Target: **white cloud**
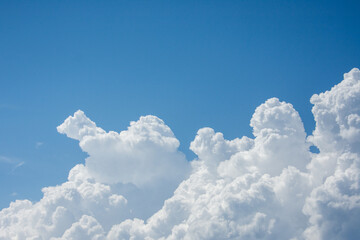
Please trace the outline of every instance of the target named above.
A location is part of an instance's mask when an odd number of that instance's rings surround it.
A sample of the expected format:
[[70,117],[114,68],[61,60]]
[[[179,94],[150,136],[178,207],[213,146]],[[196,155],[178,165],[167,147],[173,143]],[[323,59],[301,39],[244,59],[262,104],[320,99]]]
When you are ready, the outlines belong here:
[[58,131],[65,134],[69,137],[80,141],[80,147],[90,155],[86,160],[86,166],[89,171],[99,182],[114,183],[131,183],[137,186],[150,185],[155,182],[161,181],[174,182],[178,183],[187,173],[189,165],[185,158],[184,154],[178,151],[179,143],[170,128],[164,124],[162,120],[154,116],[148,116],[142,117],[136,122],[131,122],[128,130],[119,133],[111,131],[107,132],[98,127],[79,110],[73,116],[66,119],[65,122],[58,127]]
[[[210,128],[200,129],[190,147],[199,158],[189,164],[178,150],[179,143],[170,129],[163,121],[154,116],[141,117],[137,122],[132,122],[127,130],[119,133],[103,131],[80,110],[58,127],[58,131],[79,141],[81,149],[89,154],[84,165],[77,165],[69,173],[68,181],[59,186],[43,188],[44,196],[37,204],[26,200],[18,200],[0,212],[0,239],[104,239],[359,239],[360,235],[360,155],[360,70],[353,69],[342,82],[327,92],[311,97],[316,125],[313,135],[307,137],[300,117],[292,105],[273,98],[268,100],[257,108],[250,122],[255,139],[245,137],[228,140]],[[312,143],[321,151],[316,155],[308,150]]]
[[41,147],[44,143],[42,142],[36,142],[35,146],[37,149]]
[[12,165],[11,173],[12,172],[13,172],[18,168],[24,165],[25,163],[25,161],[20,161],[19,159],[5,156],[1,156],[0,154],[0,162]]
[[314,157],[309,167],[313,177],[318,186],[312,192],[308,198],[304,207],[304,213],[310,217],[309,221],[311,225],[305,232],[305,237],[309,239],[360,239],[360,233],[359,227],[360,211],[360,125],[358,120],[360,113],[360,73],[359,69],[354,69],[344,75],[344,80],[329,91],[313,96],[310,101],[315,105],[312,110],[316,121],[316,128],[313,135],[308,138],[312,142],[320,149],[320,154]]
[[12,163],[15,161],[13,159],[5,156],[0,156],[0,162],[8,163]]
[[341,151],[347,147],[352,148],[348,150],[359,152],[360,136],[360,80],[360,72],[358,69],[354,69],[344,75],[344,80],[329,91],[320,94],[316,94],[311,97],[311,103],[314,104],[312,111],[314,115],[316,123],[316,128],[311,139],[319,148],[320,150],[328,152]]
[[250,124],[253,128],[253,133],[255,137],[253,146],[247,151],[240,151],[232,156],[227,160],[220,163],[218,170],[221,176],[230,176],[234,177],[249,171],[259,171],[263,174],[266,173],[273,176],[278,175],[288,166],[294,166],[301,170],[305,170],[306,164],[310,162],[309,144],[306,141],[306,136],[303,125],[298,113],[295,110],[292,105],[284,102],[280,102],[277,98],[271,98],[257,108],[254,113]]
[[70,240],[87,239],[100,240],[104,239],[104,231],[102,227],[97,221],[94,217],[83,215],[79,221],[75,223],[73,223],[71,227],[65,231],[65,232],[61,238],[52,238],[52,240],[57,240],[55,239],[62,240]]
[[126,208],[127,200],[120,196],[116,196],[111,190],[110,186],[95,182],[93,178],[89,175],[84,165],[77,165],[69,173],[68,181],[59,186],[43,188],[44,197],[38,202],[34,204],[27,200],[18,200],[11,203],[9,208],[3,209],[0,213],[0,239],[50,239],[50,237],[59,237],[76,222],[80,220],[85,215],[89,215],[101,222],[105,229],[109,229],[113,223],[127,217],[128,211]]

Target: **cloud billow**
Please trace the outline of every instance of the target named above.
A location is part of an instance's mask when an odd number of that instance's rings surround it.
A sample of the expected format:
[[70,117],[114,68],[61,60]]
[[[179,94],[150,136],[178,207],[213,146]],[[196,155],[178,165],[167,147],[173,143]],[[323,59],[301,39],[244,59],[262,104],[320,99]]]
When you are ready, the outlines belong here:
[[[344,75],[344,80],[327,92],[313,95],[311,99],[316,126],[312,135],[306,136],[300,116],[291,104],[272,98],[257,107],[250,123],[255,138],[244,137],[228,140],[210,128],[201,128],[189,148],[197,155],[197,159],[189,162],[178,149],[179,143],[170,128],[160,119],[154,116],[145,116],[130,124],[127,130],[118,133],[101,129],[80,110],[65,120],[58,128],[59,132],[79,141],[80,148],[89,155],[84,164],[78,164],[70,171],[67,182],[57,186],[43,188],[44,197],[38,202],[33,203],[28,200],[18,200],[0,211],[0,239],[296,239],[360,239],[360,108],[360,70],[354,69]],[[319,153],[310,153],[309,146],[317,146]]]

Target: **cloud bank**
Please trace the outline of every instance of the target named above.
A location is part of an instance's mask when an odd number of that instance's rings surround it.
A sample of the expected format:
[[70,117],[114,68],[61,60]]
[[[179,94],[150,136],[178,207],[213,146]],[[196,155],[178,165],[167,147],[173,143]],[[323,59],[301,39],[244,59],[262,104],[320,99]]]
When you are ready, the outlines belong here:
[[[0,211],[0,239],[296,239],[360,239],[360,70],[354,69],[344,75],[344,80],[330,90],[320,94],[313,95],[311,99],[316,126],[312,135],[306,136],[300,116],[291,104],[272,98],[257,107],[250,122],[254,138],[245,137],[228,140],[210,128],[201,128],[189,148],[199,157],[189,163],[178,149],[179,143],[169,127],[160,119],[154,116],[145,116],[130,124],[127,130],[120,132],[107,132],[100,128],[80,110],[68,118],[57,128],[59,132],[79,141],[80,148],[89,155],[84,164],[78,164],[69,172],[68,181],[59,186],[43,188],[44,197],[38,202],[33,203],[28,200],[18,200]],[[319,149],[319,153],[311,153],[308,148],[313,145]]]

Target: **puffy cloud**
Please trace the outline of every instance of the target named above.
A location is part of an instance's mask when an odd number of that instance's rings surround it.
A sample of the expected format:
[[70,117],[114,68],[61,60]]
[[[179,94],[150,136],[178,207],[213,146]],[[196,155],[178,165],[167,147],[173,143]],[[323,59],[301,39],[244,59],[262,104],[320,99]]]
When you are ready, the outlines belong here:
[[283,169],[289,166],[294,166],[301,170],[305,169],[306,164],[310,162],[309,144],[306,141],[306,136],[303,125],[299,115],[290,103],[281,102],[276,98],[271,98],[257,108],[254,113],[250,124],[253,128],[253,133],[255,137],[252,147],[247,151],[241,151],[232,155],[229,160],[221,162],[218,170],[222,176],[230,176],[234,177],[249,171],[258,171],[272,175],[272,176],[279,175]]
[[189,178],[180,184],[172,197],[166,201],[162,209],[145,222],[139,219],[129,220],[113,227],[109,233],[109,239],[117,239],[124,236],[140,239],[147,237],[154,239],[236,239],[240,238],[253,239],[291,238],[301,234],[307,226],[307,218],[302,212],[306,196],[310,193],[312,186],[309,174],[300,171],[295,166],[299,166],[304,170],[306,164],[310,162],[310,155],[302,122],[298,114],[291,105],[274,98],[267,101],[256,110],[251,123],[254,128],[255,140],[244,137],[230,141],[224,139],[222,133],[216,133],[210,128],[200,129],[190,147],[198,156],[199,160],[192,163],[193,167],[193,172]]
[[82,141],[81,140],[87,137],[94,136],[106,133],[103,129],[96,127],[96,124],[88,118],[86,116],[83,111],[79,110],[73,114],[75,115],[73,116],[69,116],[64,122],[64,123],[57,127],[58,132],[61,133],[65,134],[70,138]]
[[148,116],[142,117],[136,122],[131,122],[128,130],[119,133],[111,131],[107,132],[97,126],[80,110],[68,118],[58,127],[58,131],[65,134],[69,137],[79,140],[81,149],[89,154],[85,164],[90,173],[100,182],[111,183],[131,183],[139,186],[151,184],[159,181],[176,182],[176,184],[186,176],[189,167],[184,154],[178,151],[179,143],[170,128],[164,124],[162,120],[154,116]]
[[9,208],[6,208],[0,211],[0,239],[49,239],[52,237],[61,237],[68,228],[70,232],[76,231],[87,222],[91,225],[93,221],[89,219],[84,219],[78,224],[72,225],[87,214],[91,214],[92,218],[102,222],[102,227],[109,229],[114,223],[129,216],[128,211],[126,207],[127,201],[124,197],[112,193],[110,186],[96,182],[89,174],[85,166],[80,164],[75,166],[69,173],[68,181],[59,186],[43,188],[44,197],[38,202],[34,204],[27,200],[18,200],[11,203]]
[[312,95],[310,102],[314,104],[312,111],[314,115],[316,123],[316,128],[310,140],[319,147],[319,149],[325,152],[341,151],[345,148],[351,148],[350,151],[360,152],[359,148],[360,140],[360,80],[360,70],[355,68],[348,73],[344,74],[344,80],[329,91],[319,94]]
[[143,239],[147,237],[153,239],[238,239],[242,237],[246,239],[263,239],[290,238],[301,234],[307,225],[307,218],[301,211],[306,197],[310,190],[309,176],[293,167],[286,168],[278,177],[271,177],[267,174],[262,175],[257,172],[244,174],[234,179],[219,179],[208,169],[204,163],[196,163],[194,172],[189,179],[180,184],[173,197],[165,201],[163,208],[145,222],[139,219],[129,220],[113,227],[108,235],[108,239],[131,239]]
[[[119,133],[103,131],[80,110],[58,127],[58,131],[79,141],[81,149],[89,154],[84,165],[77,165],[69,173],[68,181],[59,186],[43,188],[44,196],[37,204],[26,200],[14,202],[0,212],[0,239],[207,239],[356,239],[360,237],[359,225],[360,213],[360,152],[359,148],[360,134],[360,70],[354,69],[344,76],[344,80],[329,91],[311,97],[314,106],[312,110],[316,121],[316,127],[312,135],[307,137],[300,117],[291,104],[283,102],[276,98],[271,98],[257,108],[250,122],[254,135],[253,139],[245,137],[228,140],[210,128],[200,129],[189,148],[199,157],[189,163],[178,149],[179,143],[170,129],[163,121],[153,116],[142,117],[136,122],[132,122],[127,130]],[[311,145],[317,146],[321,152],[316,154],[309,151]],[[167,187],[169,182],[174,187]]]
[[[338,158],[338,165],[336,169],[335,174],[327,178],[323,184],[313,190],[304,207],[304,213],[310,216],[310,220],[311,226],[305,232],[306,239],[359,239],[360,237],[359,221],[360,217],[360,190],[359,186],[360,180],[360,157],[356,154],[344,154]],[[341,164],[342,161],[351,162],[346,168],[342,169]]]
[[317,185],[307,199],[303,209],[304,213],[309,216],[310,227],[307,228],[304,234],[305,238],[310,239],[358,239],[360,236],[359,226],[360,212],[360,140],[358,118],[360,114],[360,73],[359,69],[354,69],[344,75],[344,80],[329,91],[312,97],[311,101],[314,105],[312,110],[316,121],[316,127],[314,133],[309,138],[320,150],[320,154],[314,157],[308,167]]
[[231,141],[224,139],[223,134],[219,132],[215,133],[214,129],[208,128],[203,128],[198,131],[194,141],[191,142],[190,147],[191,150],[210,167],[216,167],[222,161],[229,159],[233,154],[238,152],[247,150],[253,146],[253,140],[247,137],[237,138]]
[[62,240],[68,240],[87,239],[100,240],[104,239],[104,231],[100,224],[98,223],[94,217],[83,215],[79,221],[75,223],[73,223],[71,227],[65,231],[65,232],[61,238],[52,238],[52,240],[57,240],[55,239]]

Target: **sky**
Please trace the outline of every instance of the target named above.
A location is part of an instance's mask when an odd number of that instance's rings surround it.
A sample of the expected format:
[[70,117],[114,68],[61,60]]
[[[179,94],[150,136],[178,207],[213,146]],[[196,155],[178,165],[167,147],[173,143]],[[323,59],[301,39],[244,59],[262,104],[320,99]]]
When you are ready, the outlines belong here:
[[[96,182],[107,184],[118,190],[114,196],[125,196],[129,204],[136,195],[136,187],[142,189],[139,194],[147,195],[143,182],[150,182],[169,177],[163,170],[178,166],[179,172],[159,198],[148,204],[154,208],[137,211],[134,216],[146,219],[160,209],[164,200],[170,197],[180,182],[190,176],[188,163],[194,159],[214,159],[196,147],[195,135],[200,137],[198,129],[209,127],[222,134],[225,139],[248,137],[254,139],[256,125],[249,126],[256,108],[272,97],[280,99],[266,105],[290,103],[300,116],[306,134],[310,136],[315,129],[315,122],[310,101],[312,95],[327,91],[344,79],[344,74],[359,66],[360,54],[359,1],[92,1],[0,1],[0,209],[9,207],[10,202],[20,198],[36,202],[43,198],[42,188],[69,182],[68,173],[76,164],[84,164]],[[105,145],[94,152],[88,146],[88,142],[72,128],[59,128],[69,116],[78,111],[79,119],[90,119],[105,132],[126,130],[132,120],[137,122],[127,135],[134,136],[143,134],[136,126],[152,129],[144,135],[152,144],[147,145],[150,156],[166,159],[173,158],[178,162],[173,166],[164,159],[156,179],[144,169],[143,179],[126,177],[122,169],[132,162],[143,164],[141,147],[137,146],[125,153]],[[166,136],[165,145],[153,145],[153,124],[161,126],[160,136]],[[108,172],[114,165],[125,176],[120,179]],[[231,151],[240,151],[246,144],[244,138],[241,143],[232,143]],[[111,154],[128,159],[125,165],[118,165]],[[131,191],[123,186],[113,186],[114,182],[135,184]],[[102,159],[109,164],[102,168],[97,159]],[[305,171],[303,167],[294,162],[295,168]],[[156,151],[161,146],[172,151]],[[317,142],[324,150],[328,151],[324,143]],[[153,191],[162,189],[154,183]],[[217,169],[220,175],[226,165]],[[263,217],[259,212],[254,221]],[[120,203],[121,197],[111,197]],[[155,118],[141,118],[152,114]],[[109,177],[104,179],[104,173],[109,173]],[[204,131],[204,137],[212,133]],[[104,172],[95,172],[98,167]],[[132,215],[123,215],[123,220]],[[305,158],[300,152],[298,158]]]

